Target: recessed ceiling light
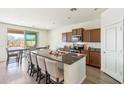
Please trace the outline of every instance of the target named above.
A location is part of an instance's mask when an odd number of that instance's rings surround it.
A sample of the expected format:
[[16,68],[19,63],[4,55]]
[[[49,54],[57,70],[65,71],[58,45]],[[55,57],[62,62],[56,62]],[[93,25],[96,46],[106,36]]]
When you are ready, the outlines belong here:
[[98,9],[99,8],[94,8],[94,11],[97,11]]
[[37,26],[33,25],[31,26],[35,28]]
[[67,19],[71,19],[71,17],[67,17]]
[[71,8],[70,11],[72,12],[77,11],[77,8]]
[[55,24],[55,22],[51,23],[54,24]]

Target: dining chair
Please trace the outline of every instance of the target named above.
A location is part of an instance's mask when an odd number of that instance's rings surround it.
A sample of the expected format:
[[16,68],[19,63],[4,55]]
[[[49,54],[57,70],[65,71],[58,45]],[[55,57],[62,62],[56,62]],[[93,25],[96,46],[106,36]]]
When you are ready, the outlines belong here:
[[32,67],[32,75],[30,76],[33,76],[36,72],[36,80],[37,82],[39,72],[37,71],[39,71],[37,59],[37,55],[33,53],[31,53],[31,57]]
[[39,78],[38,83],[40,83],[40,80],[44,78],[46,79],[46,84],[47,82],[47,72],[46,67],[45,58],[41,56],[37,56],[38,65],[39,69],[39,76],[38,74]]
[[64,79],[64,75],[63,70],[60,70],[58,65],[59,65],[57,61],[54,61],[49,59],[45,59],[47,71],[49,75],[48,74],[48,79],[49,83],[54,83],[59,84],[63,83]]
[[19,52],[15,51],[17,52],[13,51],[9,52],[8,48],[6,48],[7,55],[7,59],[6,64],[8,65],[10,62],[10,58],[16,57],[15,58],[17,63],[18,62],[19,64],[20,55],[19,57]]

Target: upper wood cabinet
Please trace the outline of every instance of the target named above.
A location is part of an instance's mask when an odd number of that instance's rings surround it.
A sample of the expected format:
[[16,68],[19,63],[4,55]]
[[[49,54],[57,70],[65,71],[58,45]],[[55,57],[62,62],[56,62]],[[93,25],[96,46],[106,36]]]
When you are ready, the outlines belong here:
[[66,42],[67,41],[66,34],[67,33],[62,33],[62,42]]
[[67,32],[66,34],[67,42],[71,42],[72,40],[72,32]]
[[83,42],[90,42],[90,30],[84,30],[83,33]]
[[90,38],[91,36],[90,41],[93,42],[100,42],[101,41],[100,30],[101,29],[92,29],[90,33]]
[[81,35],[82,37],[83,31],[85,29],[81,28],[77,28],[79,29],[72,29],[72,35]]
[[95,29],[91,29],[85,30],[83,28],[80,28],[76,29],[72,29],[72,32],[70,32],[62,33],[62,41],[65,42],[71,42],[72,40],[72,36],[75,35],[80,35],[82,38],[83,42],[100,42],[101,40],[100,32],[100,28]]
[[100,28],[96,28],[98,29],[92,29],[84,30],[83,33],[83,42],[100,42],[101,40],[100,32]]
[[72,38],[72,32],[65,32],[67,33],[62,33],[62,42],[71,42]]
[[77,35],[81,35],[82,36],[84,28],[83,30],[83,28],[79,28],[78,30],[77,28]]
[[77,35],[77,30],[76,29],[72,29],[72,35]]

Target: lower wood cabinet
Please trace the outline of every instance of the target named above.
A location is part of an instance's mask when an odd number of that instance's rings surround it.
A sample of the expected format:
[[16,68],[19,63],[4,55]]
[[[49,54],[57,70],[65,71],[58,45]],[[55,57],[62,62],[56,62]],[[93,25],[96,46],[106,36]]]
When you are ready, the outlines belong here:
[[86,54],[86,64],[89,65],[100,68],[101,66],[101,54],[98,52],[94,51],[82,50],[81,52],[82,54]]
[[90,51],[90,60],[89,64],[93,66],[98,67],[100,68],[101,66],[101,56],[99,52]]

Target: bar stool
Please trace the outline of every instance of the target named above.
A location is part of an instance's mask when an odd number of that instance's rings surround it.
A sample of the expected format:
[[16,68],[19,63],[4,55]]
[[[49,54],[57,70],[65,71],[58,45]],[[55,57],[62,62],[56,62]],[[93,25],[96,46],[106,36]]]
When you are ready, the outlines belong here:
[[38,71],[39,69],[38,68],[37,55],[33,53],[31,53],[31,57],[32,67],[32,75],[30,76],[33,76],[36,72],[36,82],[38,78]]
[[45,58],[37,55],[37,58],[39,70],[39,75],[38,73],[39,78],[38,83],[40,83],[40,80],[44,78],[46,79],[46,84],[47,82],[47,72],[46,67]]
[[26,59],[28,63],[28,67],[27,72],[28,74],[30,70],[30,76],[32,74],[32,70],[33,66],[31,59],[31,53],[28,51],[26,51],[25,55],[26,53]]
[[49,83],[54,83],[59,84],[63,83],[64,79],[64,74],[62,69],[61,71],[58,67],[58,63],[59,62],[55,61],[49,59],[45,59],[47,71],[49,75],[48,76]]

